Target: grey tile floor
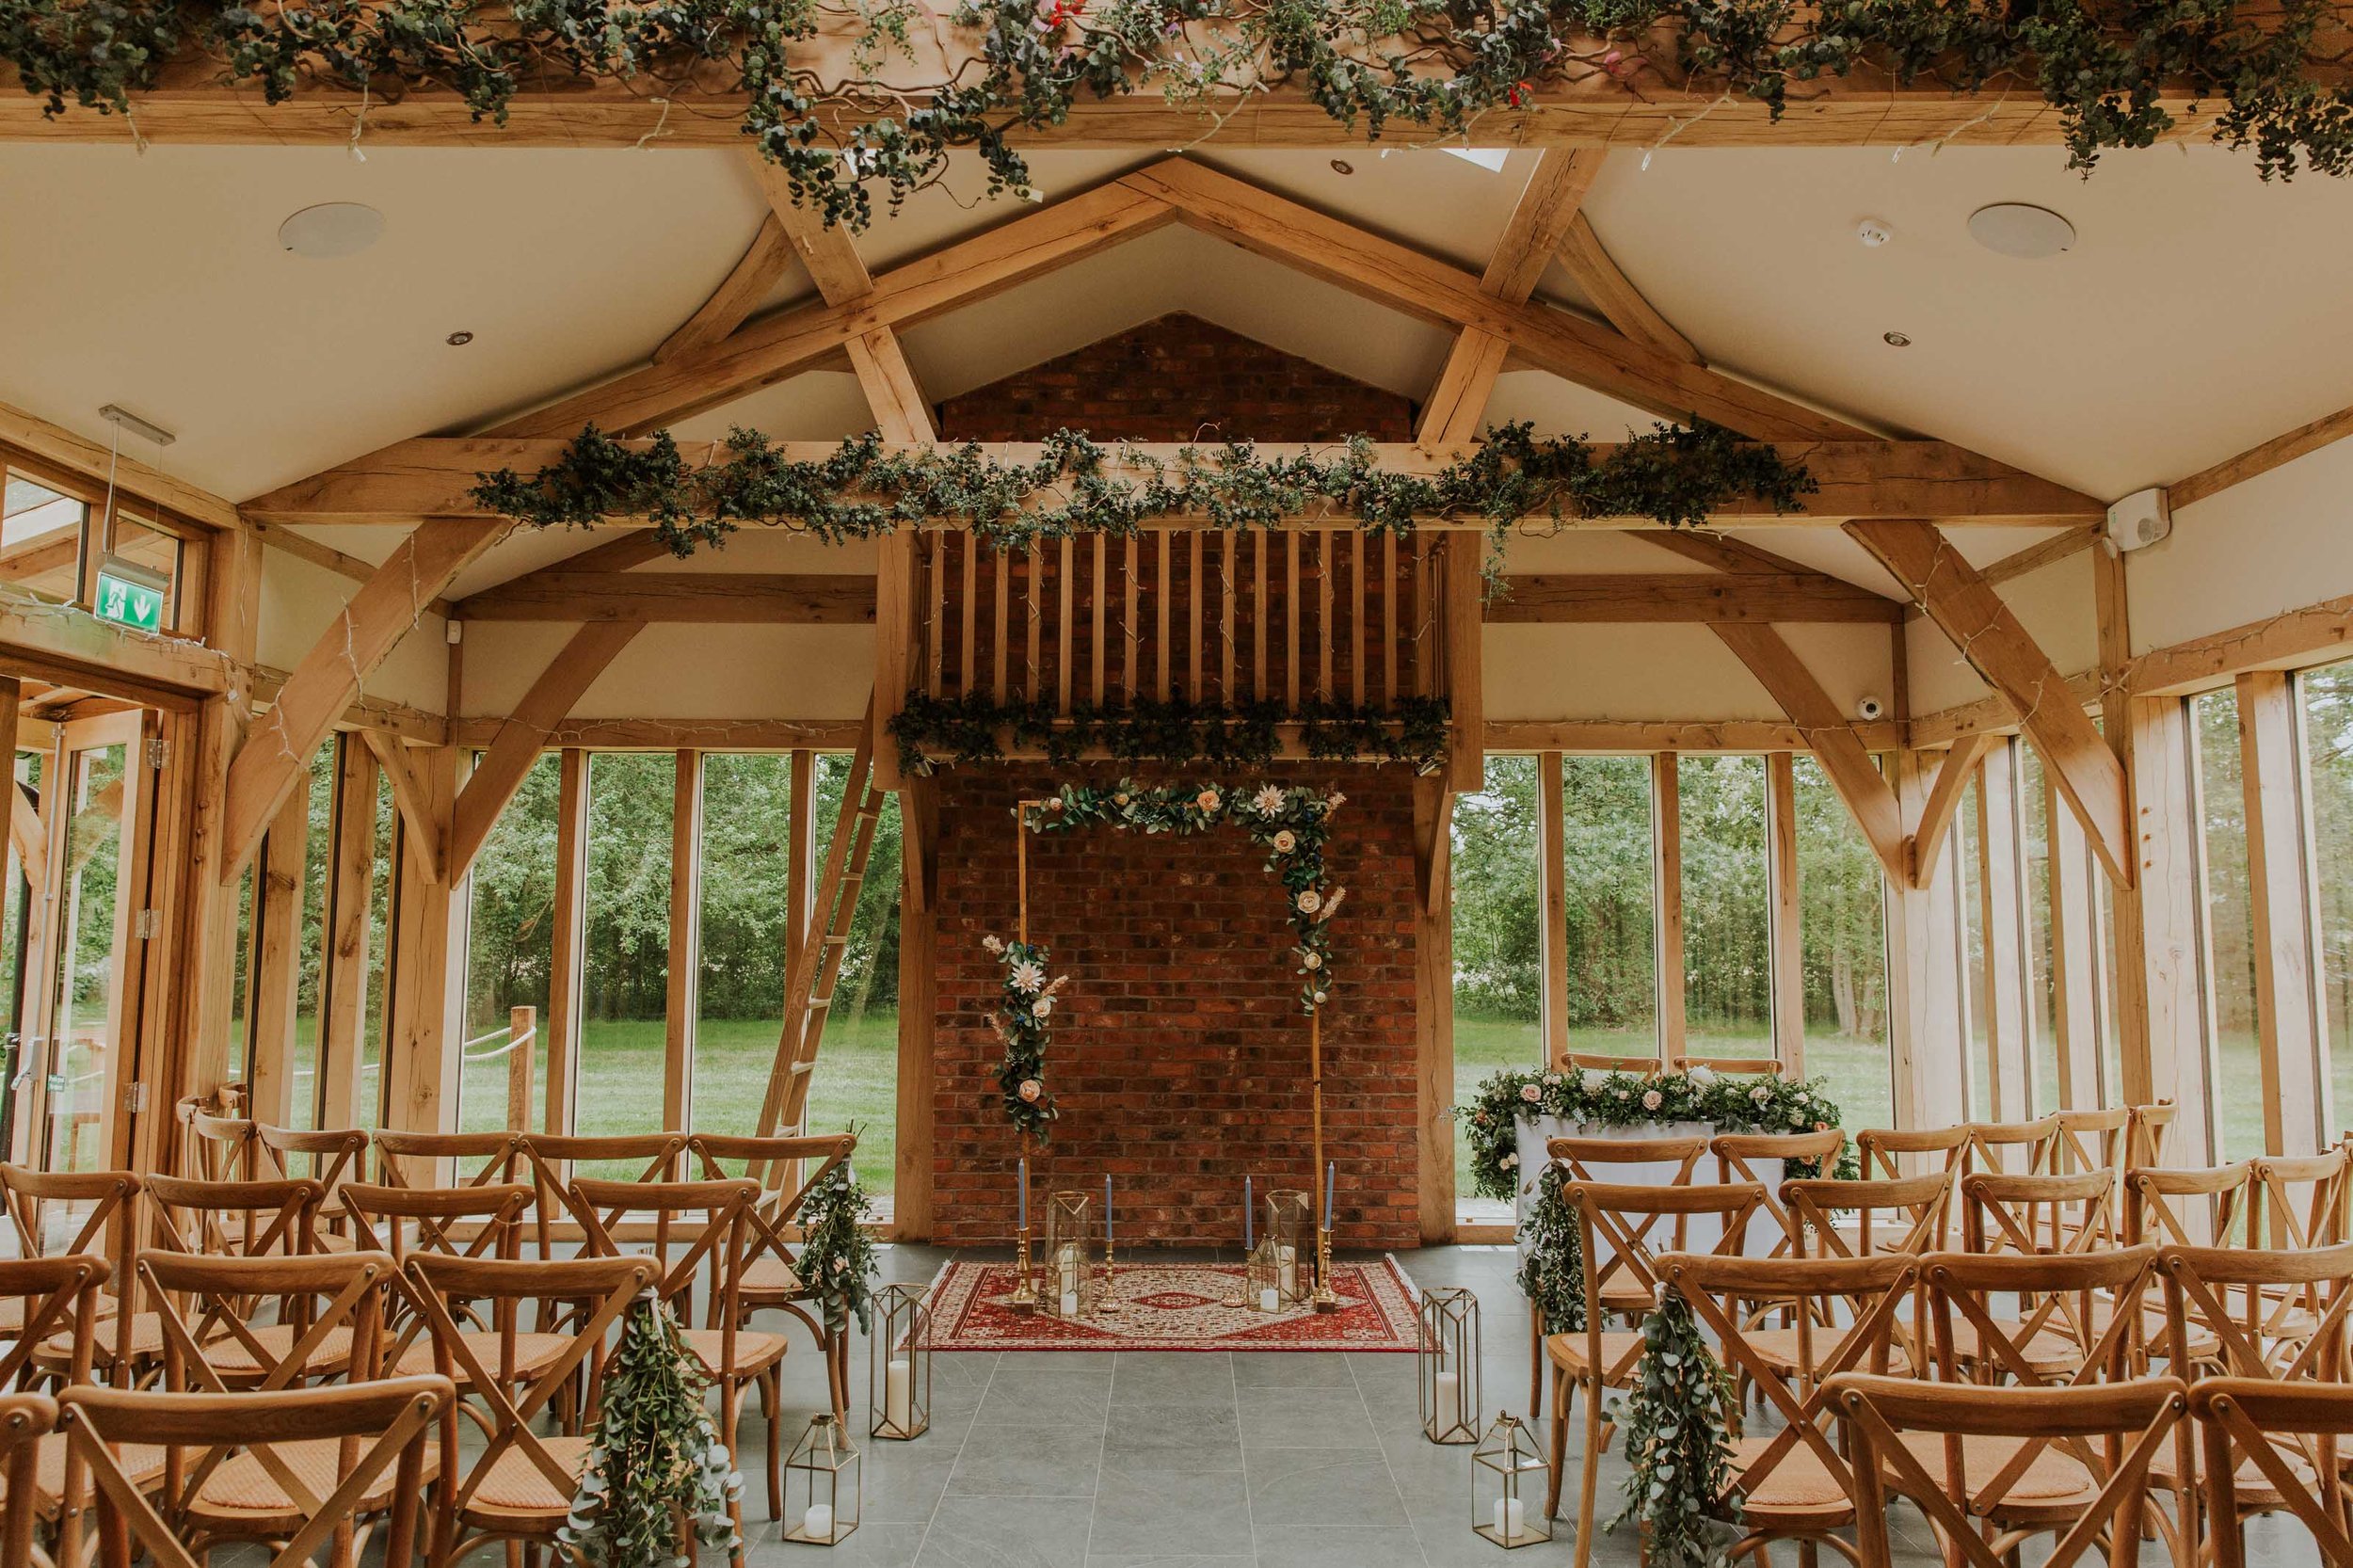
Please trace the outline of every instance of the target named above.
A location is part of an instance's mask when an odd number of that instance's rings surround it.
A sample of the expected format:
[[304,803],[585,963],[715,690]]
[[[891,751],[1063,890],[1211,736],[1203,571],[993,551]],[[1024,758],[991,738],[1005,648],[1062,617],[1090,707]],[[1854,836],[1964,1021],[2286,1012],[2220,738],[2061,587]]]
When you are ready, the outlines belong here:
[[[1401,1354],[1013,1352],[936,1356],[932,1430],[913,1443],[864,1442],[864,1525],[834,1549],[783,1543],[765,1511],[757,1435],[744,1432],[749,1561],[765,1568],[831,1564],[913,1568],[1437,1568],[1491,1563],[1538,1568],[1573,1562],[1573,1520],[1558,1521],[1556,1542],[1506,1553],[1469,1530],[1469,1449],[1431,1446],[1418,1432],[1413,1356]],[[1418,1283],[1469,1286],[1481,1301],[1483,1411],[1526,1411],[1529,1320],[1507,1249],[1468,1247],[1399,1255]],[[2307,1536],[2266,1520],[2250,1532],[2249,1561],[2291,1566],[2317,1561]],[[788,1363],[789,1435],[824,1397],[816,1359],[797,1345]],[[932,1248],[898,1245],[883,1253],[886,1279],[929,1281],[947,1255]],[[1601,1568],[1632,1568],[1640,1560],[1631,1527],[1595,1537],[1593,1561]],[[1902,1562],[1926,1568],[1937,1560],[1918,1516],[1897,1511]],[[1625,1464],[1613,1453],[1602,1466],[1603,1515],[1615,1512]],[[868,1362],[863,1342],[852,1353],[861,1436]],[[1776,1560],[1795,1564],[1795,1548],[1781,1547]],[[2030,1545],[2025,1561],[2040,1562],[2047,1548]]]

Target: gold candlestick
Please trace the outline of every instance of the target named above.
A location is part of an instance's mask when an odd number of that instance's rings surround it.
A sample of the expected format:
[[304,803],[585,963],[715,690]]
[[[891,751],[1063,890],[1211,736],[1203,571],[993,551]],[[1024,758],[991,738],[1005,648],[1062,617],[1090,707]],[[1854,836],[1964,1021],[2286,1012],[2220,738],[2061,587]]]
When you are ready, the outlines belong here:
[[1124,1311],[1117,1300],[1115,1279],[1115,1246],[1107,1236],[1105,1251],[1105,1273],[1103,1296],[1096,1309],[1098,1317],[1119,1315]]
[[1018,1284],[1008,1304],[1018,1313],[1033,1313],[1037,1307],[1038,1298],[1032,1280],[1031,1270],[1032,1229],[1025,1224],[1018,1229]]
[[1331,1228],[1327,1225],[1319,1228],[1317,1247],[1317,1287],[1310,1300],[1317,1312],[1332,1312],[1339,1309],[1340,1302],[1331,1286]]

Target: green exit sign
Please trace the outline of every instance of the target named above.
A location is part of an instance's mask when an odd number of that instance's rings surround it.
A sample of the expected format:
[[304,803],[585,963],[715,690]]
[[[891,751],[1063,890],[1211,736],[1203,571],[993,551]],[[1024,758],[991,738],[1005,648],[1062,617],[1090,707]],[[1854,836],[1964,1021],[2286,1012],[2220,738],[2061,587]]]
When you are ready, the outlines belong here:
[[158,574],[107,556],[99,565],[94,609],[99,618],[136,630],[152,632],[162,631],[168,583]]

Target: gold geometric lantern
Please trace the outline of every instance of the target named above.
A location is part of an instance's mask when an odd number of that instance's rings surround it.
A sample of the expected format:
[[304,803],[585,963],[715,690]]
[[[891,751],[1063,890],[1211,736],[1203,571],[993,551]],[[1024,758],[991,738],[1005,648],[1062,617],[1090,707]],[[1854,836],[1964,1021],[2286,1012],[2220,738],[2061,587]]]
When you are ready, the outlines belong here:
[[927,1430],[931,1389],[931,1318],[925,1287],[894,1283],[874,1292],[874,1331],[870,1336],[870,1436],[894,1440],[913,1439]]
[[781,1539],[829,1546],[843,1541],[857,1528],[862,1501],[862,1457],[829,1411],[814,1416],[790,1454],[786,1464],[785,1524]]
[[1426,1438],[1440,1445],[1477,1442],[1481,1407],[1479,1304],[1472,1291],[1458,1288],[1432,1288],[1423,1289],[1418,1311],[1419,1330],[1417,1351],[1421,1423]]
[[1515,1416],[1503,1413],[1473,1449],[1471,1473],[1473,1530],[1501,1547],[1515,1548],[1552,1540],[1551,1521],[1542,1513],[1547,1465],[1531,1433]]
[[[1312,1206],[1309,1193],[1300,1190],[1274,1190],[1266,1196],[1262,1245],[1268,1248],[1271,1273],[1280,1305],[1286,1308],[1305,1304],[1315,1290]],[[1259,1304],[1255,1291],[1252,1304]]]
[[1090,1317],[1097,1304],[1098,1288],[1096,1276],[1096,1217],[1093,1194],[1078,1190],[1052,1192],[1047,1205],[1043,1273],[1039,1293],[1039,1311],[1068,1320]]

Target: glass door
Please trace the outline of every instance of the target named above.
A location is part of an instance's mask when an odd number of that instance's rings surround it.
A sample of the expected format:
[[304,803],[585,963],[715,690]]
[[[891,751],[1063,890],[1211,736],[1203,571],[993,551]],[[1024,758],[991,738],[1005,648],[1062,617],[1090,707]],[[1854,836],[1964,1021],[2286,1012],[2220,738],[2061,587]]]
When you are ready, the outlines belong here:
[[62,725],[55,761],[61,789],[49,818],[53,885],[56,888],[47,997],[40,1152],[43,1168],[54,1171],[98,1170],[109,1164],[115,1089],[126,1074],[126,982],[136,956],[130,926],[132,902],[123,884],[128,863],[126,824],[134,818],[139,773],[130,763],[139,745],[140,713],[132,712]]

